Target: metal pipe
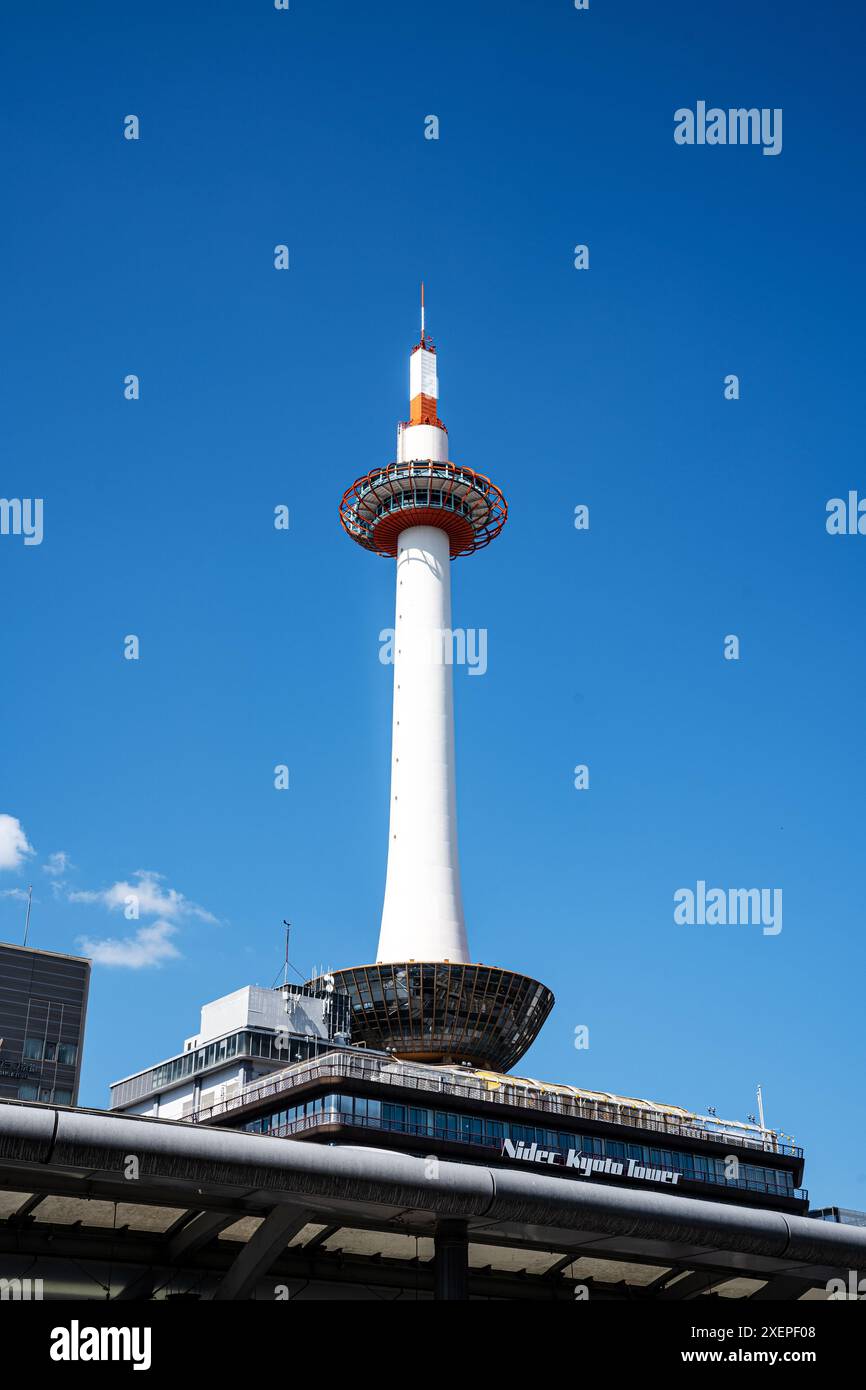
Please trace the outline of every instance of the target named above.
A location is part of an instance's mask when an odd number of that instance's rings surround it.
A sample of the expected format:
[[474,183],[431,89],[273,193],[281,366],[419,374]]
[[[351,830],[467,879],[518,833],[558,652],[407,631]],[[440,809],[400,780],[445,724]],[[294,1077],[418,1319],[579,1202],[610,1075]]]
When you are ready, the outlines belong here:
[[237,1196],[260,1192],[269,1203],[328,1202],[339,1205],[349,1225],[353,1209],[369,1221],[369,1204],[410,1209],[437,1219],[483,1220],[485,1230],[499,1223],[555,1230],[574,1239],[587,1232],[751,1254],[796,1265],[822,1264],[845,1269],[866,1269],[866,1229],[833,1224],[767,1210],[517,1170],[439,1160],[432,1178],[426,1158],[353,1146],[325,1146],[147,1118],[0,1101],[0,1164],[7,1186],[17,1164],[24,1190],[30,1165],[50,1165],[59,1172],[80,1171],[92,1179],[116,1180],[131,1200],[130,1185],[123,1182],[123,1164],[130,1153],[139,1157],[142,1179],[158,1179],[168,1201],[173,1177],[183,1189],[212,1184],[219,1199],[234,1187]]

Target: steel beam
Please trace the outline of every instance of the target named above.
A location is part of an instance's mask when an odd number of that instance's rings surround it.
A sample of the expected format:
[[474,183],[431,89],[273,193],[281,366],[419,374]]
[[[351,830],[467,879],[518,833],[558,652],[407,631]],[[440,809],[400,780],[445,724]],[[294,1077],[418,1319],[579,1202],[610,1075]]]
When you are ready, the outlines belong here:
[[668,1281],[665,1286],[654,1295],[658,1301],[678,1301],[692,1299],[702,1296],[734,1277],[732,1272],[720,1274],[715,1272],[702,1270],[687,1273],[673,1281]]
[[749,1296],[749,1301],[797,1301],[812,1286],[807,1280],[781,1275],[771,1279],[764,1285]]
[[167,1239],[166,1262],[170,1264],[177,1264],[200,1249],[224,1230],[236,1222],[236,1216],[202,1210],[191,1221]]
[[309,1220],[307,1212],[288,1206],[280,1206],[272,1209],[262,1224],[237,1255],[233,1264],[220,1283],[214,1295],[216,1301],[238,1300],[245,1298],[257,1279],[268,1271],[280,1253]]

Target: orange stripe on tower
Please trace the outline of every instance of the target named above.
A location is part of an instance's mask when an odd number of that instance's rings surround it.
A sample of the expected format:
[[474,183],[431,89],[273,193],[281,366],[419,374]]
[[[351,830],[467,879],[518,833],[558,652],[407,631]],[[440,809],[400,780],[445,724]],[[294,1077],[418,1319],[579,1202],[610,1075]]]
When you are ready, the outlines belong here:
[[437,409],[438,403],[435,397],[421,393],[415,396],[410,403],[410,421],[412,425],[420,424],[441,425],[437,415]]

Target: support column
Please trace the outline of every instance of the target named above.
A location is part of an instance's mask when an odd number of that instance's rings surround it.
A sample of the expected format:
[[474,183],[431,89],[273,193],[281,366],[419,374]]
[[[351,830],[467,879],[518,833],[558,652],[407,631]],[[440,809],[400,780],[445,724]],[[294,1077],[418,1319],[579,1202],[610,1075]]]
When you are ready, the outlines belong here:
[[308,1213],[293,1206],[286,1205],[273,1208],[257,1230],[242,1248],[219,1284],[213,1296],[215,1301],[241,1300],[247,1297],[257,1279],[265,1275],[283,1250],[308,1221]]
[[434,1296],[436,1300],[468,1301],[468,1229],[466,1221],[457,1219],[444,1219],[438,1223],[435,1236],[434,1275]]

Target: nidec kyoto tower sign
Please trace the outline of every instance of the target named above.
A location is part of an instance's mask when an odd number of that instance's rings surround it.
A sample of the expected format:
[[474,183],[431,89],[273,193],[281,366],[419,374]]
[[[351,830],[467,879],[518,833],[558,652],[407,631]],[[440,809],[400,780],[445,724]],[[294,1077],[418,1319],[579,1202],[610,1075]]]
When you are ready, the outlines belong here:
[[439,390],[437,348],[426,333],[422,285],[421,333],[409,359],[409,419],[398,424],[396,460],[358,478],[343,496],[340,511],[343,528],[362,548],[397,561],[390,816],[385,897],[376,963],[335,972],[335,985],[353,999],[353,1039],[406,1057],[431,1062],[467,1062],[503,1071],[514,1065],[533,1041],[553,1005],[552,992],[535,980],[504,969],[472,963],[464,917],[458,855],[452,669],[442,638],[451,632],[451,561],[482,549],[498,536],[507,518],[507,502],[497,485],[484,475],[450,460],[448,433],[438,414]]
[[529,1163],[545,1164],[574,1170],[575,1174],[587,1178],[595,1175],[617,1177],[677,1186],[682,1175],[676,1171],[643,1164],[638,1160],[628,1159],[623,1161],[586,1154],[580,1149],[572,1147],[563,1152],[558,1149],[546,1149],[536,1143],[514,1142],[507,1138],[502,1142],[501,1152],[502,1156]]

